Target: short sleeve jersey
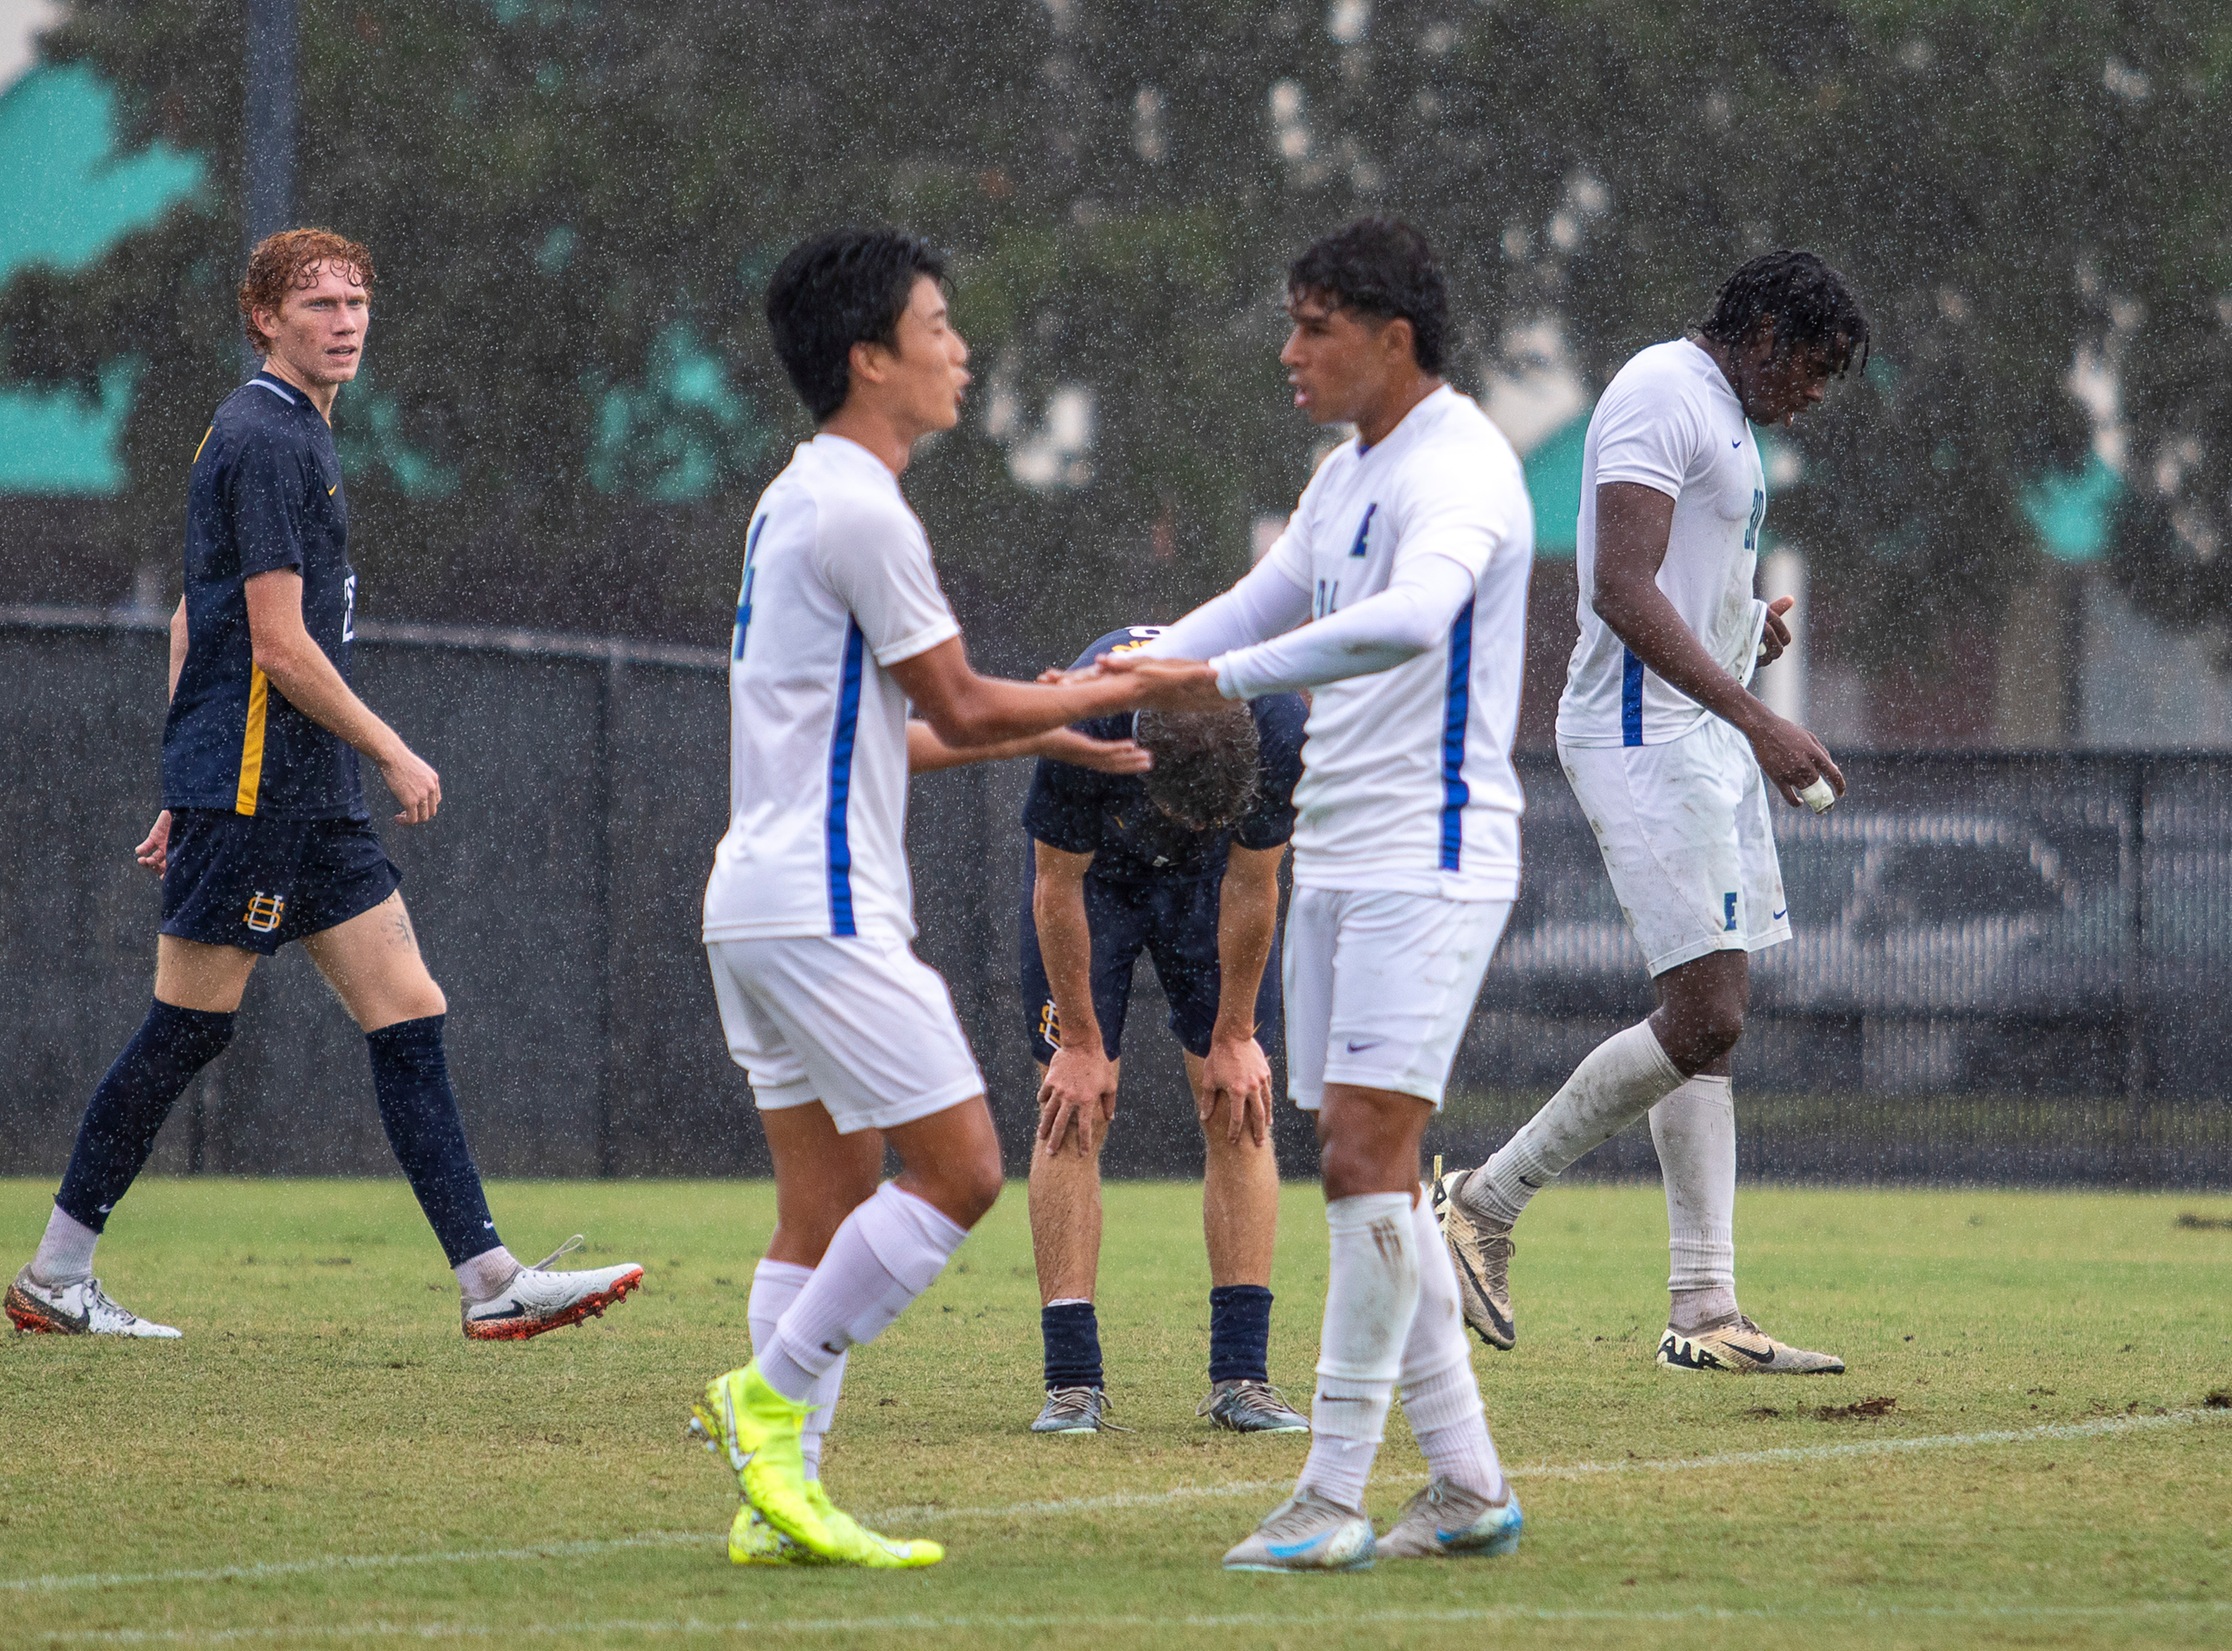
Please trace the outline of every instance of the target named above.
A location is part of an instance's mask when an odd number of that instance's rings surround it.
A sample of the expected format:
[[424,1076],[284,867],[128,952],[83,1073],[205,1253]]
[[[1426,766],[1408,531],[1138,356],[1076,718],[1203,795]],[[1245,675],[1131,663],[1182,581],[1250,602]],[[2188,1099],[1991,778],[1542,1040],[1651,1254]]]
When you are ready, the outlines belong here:
[[1569,745],[1637,745],[1668,742],[1693,730],[1709,713],[1647,668],[1596,614],[1591,601],[1597,546],[1596,497],[1599,486],[1619,481],[1645,485],[1675,500],[1667,548],[1655,582],[1711,655],[1740,682],[1752,676],[1766,610],[1754,595],[1759,539],[1767,501],[1760,451],[1740,401],[1712,356],[1692,340],[1678,339],[1641,350],[1615,376],[1592,413],[1584,446],[1577,542],[1579,635],[1557,717],[1557,737]]
[[356,578],[347,555],[347,502],[332,431],[307,395],[262,371],[222,401],[193,461],[189,478],[184,571],[189,646],[165,726],[162,763],[165,805],[283,819],[367,818],[355,750],[290,705],[254,663],[245,589],[249,577],[287,568],[300,574],[304,628],[346,680],[350,672]]
[[[1022,813],[1029,837],[1066,852],[1095,856],[1088,875],[1108,882],[1187,881],[1223,875],[1231,843],[1256,851],[1279,847],[1291,838],[1294,819],[1293,793],[1301,775],[1303,734],[1308,709],[1300,694],[1265,695],[1248,704],[1258,731],[1259,764],[1255,799],[1244,817],[1231,828],[1196,832],[1169,819],[1150,801],[1144,780],[1135,775],[1111,775],[1044,758],[1039,759]],[[1113,631],[1095,641],[1073,664],[1076,669],[1106,655],[1140,648],[1160,633],[1158,627],[1137,626]],[[1123,713],[1075,724],[1080,732],[1102,740],[1131,737],[1135,714]]]
[[1419,403],[1376,446],[1345,441],[1323,460],[1265,562],[1310,596],[1313,620],[1341,611],[1385,590],[1398,568],[1427,555],[1454,560],[1472,575],[1473,595],[1452,611],[1436,644],[1395,668],[1326,683],[1313,692],[1297,802],[1294,878],[1297,887],[1410,892],[1457,900],[1510,899],[1518,888],[1523,794],[1512,763],[1525,651],[1526,606],[1534,549],[1533,514],[1519,458],[1474,401],[1443,385]]
[[731,822],[718,847],[704,902],[703,937],[709,941],[798,936],[865,937],[904,942],[915,934],[904,840],[907,802],[906,695],[888,670],[960,633],[937,579],[926,535],[888,468],[859,444],[825,432],[804,445],[760,498],[747,530],[731,652]]

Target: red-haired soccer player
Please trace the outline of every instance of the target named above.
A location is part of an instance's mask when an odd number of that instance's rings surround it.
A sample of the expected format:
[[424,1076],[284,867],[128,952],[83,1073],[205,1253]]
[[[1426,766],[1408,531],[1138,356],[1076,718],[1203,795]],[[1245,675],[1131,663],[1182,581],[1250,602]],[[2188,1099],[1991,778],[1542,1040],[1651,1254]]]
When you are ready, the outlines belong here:
[[248,978],[260,958],[299,940],[366,1035],[382,1125],[461,1286],[464,1334],[475,1339],[524,1339],[601,1312],[641,1282],[634,1264],[575,1273],[521,1265],[500,1242],[464,1135],[443,1052],[446,1000],[422,961],[392,866],[371,824],[358,775],[359,754],[377,766],[407,826],[433,820],[441,800],[440,776],[355,694],[348,681],[357,579],[347,557],[348,504],[328,419],[339,387],[356,377],[369,324],[373,263],[366,248],[322,229],[291,229],[255,247],[238,295],[245,330],[264,365],[220,404],[190,468],[183,598],[171,622],[170,705],[162,746],[164,808],[136,857],[164,880],[154,993],[145,1020],[94,1091],[38,1253],[5,1293],[5,1312],[24,1331],[170,1338],[180,1331],[141,1319],[107,1298],[91,1268],[105,1221],[144,1165],[163,1120],[192,1077],[227,1045]]

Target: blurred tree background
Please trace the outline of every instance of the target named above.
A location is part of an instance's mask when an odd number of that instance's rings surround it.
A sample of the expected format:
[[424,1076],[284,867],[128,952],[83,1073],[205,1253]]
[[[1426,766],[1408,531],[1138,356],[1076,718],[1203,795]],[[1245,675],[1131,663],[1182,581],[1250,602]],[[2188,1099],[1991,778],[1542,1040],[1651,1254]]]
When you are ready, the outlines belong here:
[[[1485,401],[1528,456],[1543,514],[1542,623],[1570,625],[1570,500],[1581,418],[1626,355],[1691,323],[1737,261],[1778,244],[1815,247],[1856,281],[1877,327],[1868,371],[1775,445],[1769,527],[1807,551],[1817,645],[1899,704],[1943,681],[1988,703],[2061,620],[2033,611],[2067,565],[2093,561],[2158,622],[2216,631],[2232,610],[2232,17],[2198,2],[1474,0],[978,0],[950,5],[746,0],[304,0],[299,214],[369,241],[382,268],[366,376],[338,404],[370,614],[551,626],[715,643],[725,632],[748,505],[806,429],[767,347],[758,305],[772,264],[797,236],[835,221],[896,220],[952,249],[956,311],[980,375],[963,427],[927,452],[907,480],[983,656],[1011,670],[1062,657],[1104,625],[1171,615],[1246,567],[1253,524],[1290,506],[1322,438],[1289,409],[1277,361],[1283,264],[1310,235],[1366,210],[1403,214],[1428,230],[1450,270],[1462,335],[1450,376]],[[230,291],[240,262],[241,8],[164,0],[78,0],[44,45],[48,63],[89,65],[119,96],[122,147],[208,157],[201,189],[85,269],[25,268],[0,288],[0,382],[97,397],[125,362],[135,374],[110,531],[168,559],[187,454],[241,365]]]

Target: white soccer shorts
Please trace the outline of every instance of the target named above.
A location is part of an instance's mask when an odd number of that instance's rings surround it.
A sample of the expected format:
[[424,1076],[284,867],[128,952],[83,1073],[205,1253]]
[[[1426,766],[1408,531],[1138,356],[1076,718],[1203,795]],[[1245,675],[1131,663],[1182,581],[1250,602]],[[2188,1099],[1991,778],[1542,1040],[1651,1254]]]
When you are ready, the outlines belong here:
[[1282,951],[1290,1099],[1303,1110],[1318,1110],[1326,1083],[1342,1083],[1414,1095],[1438,1108],[1486,968],[1513,908],[1509,900],[1457,901],[1430,895],[1378,890],[1342,891],[1297,887],[1292,894]]
[[862,937],[829,938],[805,936],[709,942],[707,950],[727,1048],[747,1076],[760,1110],[777,1110],[819,1101],[842,1134],[895,1127],[936,1113],[984,1092],[985,1083],[957,1019],[945,981],[903,943]]
[[1746,739],[1720,718],[1711,717],[1675,741],[1639,746],[1558,746],[1561,763],[1600,847],[1616,895],[1653,977],[1718,950],[1762,950],[1791,938],[1787,904],[1771,823],[1768,784]]

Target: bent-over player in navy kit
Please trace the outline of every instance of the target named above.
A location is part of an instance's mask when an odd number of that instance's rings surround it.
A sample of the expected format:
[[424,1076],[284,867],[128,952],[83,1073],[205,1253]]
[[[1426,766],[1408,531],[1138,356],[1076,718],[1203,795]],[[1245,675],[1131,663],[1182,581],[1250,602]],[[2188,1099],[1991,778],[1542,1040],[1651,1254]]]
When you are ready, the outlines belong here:
[[[1041,1297],[1047,1398],[1034,1432],[1097,1432],[1106,1403],[1094,1297],[1102,1223],[1099,1156],[1116,1103],[1123,1032],[1134,967],[1143,952],[1152,959],[1184,1057],[1205,1142],[1204,1229],[1211,1269],[1210,1390],[1200,1409],[1218,1424],[1242,1432],[1302,1432],[1309,1424],[1268,1385],[1269,1281],[1277,1214],[1278,1174],[1269,1131],[1270,1070],[1255,1031],[1280,1019],[1275,950],[1279,867],[1292,830],[1306,706],[1300,694],[1275,694],[1218,712],[1118,714],[1079,726],[1104,740],[1131,735],[1154,756],[1147,775],[1100,773],[1041,759],[1023,813],[1034,867],[1022,914],[1022,995],[1033,1052],[1041,1067],[1040,1117],[1028,1192]],[[1146,644],[1159,630],[1134,626],[1097,639],[1076,666]]]
[[154,996],[144,1021],[93,1093],[38,1253],[5,1293],[5,1312],[21,1331],[172,1338],[180,1331],[136,1317],[107,1298],[91,1268],[105,1221],[141,1170],[167,1113],[193,1076],[226,1046],[249,977],[259,959],[299,940],[366,1035],[382,1124],[461,1285],[464,1332],[475,1339],[523,1339],[601,1312],[641,1282],[640,1266],[567,1273],[520,1265],[500,1242],[465,1138],[443,1053],[445,998],[423,964],[392,866],[371,824],[359,781],[359,752],[377,765],[407,826],[431,821],[441,803],[440,777],[355,695],[348,682],[357,580],[347,557],[347,499],[328,418],[338,387],[355,377],[369,320],[372,259],[363,247],[323,230],[297,229],[267,238],[252,253],[238,303],[263,369],[221,403],[190,467],[183,598],[171,622],[171,701],[163,739],[164,809],[136,857],[164,880]]

